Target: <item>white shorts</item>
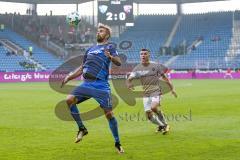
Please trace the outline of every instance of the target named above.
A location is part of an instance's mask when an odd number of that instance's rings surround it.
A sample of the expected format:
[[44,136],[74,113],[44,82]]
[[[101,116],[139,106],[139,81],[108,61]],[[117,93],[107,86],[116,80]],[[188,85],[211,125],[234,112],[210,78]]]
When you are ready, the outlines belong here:
[[143,98],[144,111],[147,112],[145,111],[150,111],[152,106],[152,104],[153,102],[158,103],[160,104],[161,96],[157,95],[156,96],[144,97]]

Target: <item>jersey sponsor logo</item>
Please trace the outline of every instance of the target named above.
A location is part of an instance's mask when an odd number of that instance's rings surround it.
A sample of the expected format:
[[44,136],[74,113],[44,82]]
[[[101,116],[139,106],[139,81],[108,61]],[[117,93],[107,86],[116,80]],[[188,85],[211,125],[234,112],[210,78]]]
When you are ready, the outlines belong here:
[[150,72],[146,70],[147,71],[137,71],[137,75],[142,76],[144,76],[148,74]]
[[96,50],[92,51],[89,51],[88,54],[98,54],[102,52],[101,50]]

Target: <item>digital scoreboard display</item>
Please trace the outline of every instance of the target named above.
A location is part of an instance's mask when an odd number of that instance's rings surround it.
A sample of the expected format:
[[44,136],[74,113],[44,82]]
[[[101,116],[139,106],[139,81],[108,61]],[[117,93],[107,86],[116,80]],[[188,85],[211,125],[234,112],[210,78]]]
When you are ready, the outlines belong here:
[[131,0],[98,0],[98,22],[109,25],[124,25],[127,23],[133,23],[133,1]]

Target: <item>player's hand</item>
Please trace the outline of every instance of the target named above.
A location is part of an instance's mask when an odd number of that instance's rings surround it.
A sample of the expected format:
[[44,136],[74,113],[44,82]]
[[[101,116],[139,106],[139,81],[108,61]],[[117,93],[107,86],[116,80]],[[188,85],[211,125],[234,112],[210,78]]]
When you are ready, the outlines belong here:
[[173,90],[171,91],[172,95],[174,95],[175,98],[179,97],[178,96],[175,90]]
[[129,90],[134,90],[135,89],[133,84],[132,83],[128,83],[127,81],[126,85]]
[[61,84],[60,88],[64,88],[63,87],[69,80],[69,76],[67,75],[63,80]]
[[110,50],[104,50],[104,52],[105,56],[109,58],[110,59],[112,59],[112,56],[110,52],[108,51]]

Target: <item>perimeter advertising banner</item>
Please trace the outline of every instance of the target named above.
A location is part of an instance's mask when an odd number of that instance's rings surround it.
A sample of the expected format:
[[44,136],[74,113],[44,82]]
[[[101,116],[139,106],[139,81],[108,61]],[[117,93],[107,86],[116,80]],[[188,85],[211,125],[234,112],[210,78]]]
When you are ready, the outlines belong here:
[[[51,75],[51,72],[0,72],[0,83],[7,82],[48,82]],[[240,73],[236,72],[235,72],[230,75],[229,75],[225,73],[197,73],[193,75],[192,73],[174,73],[168,74],[169,78],[174,79],[240,79]],[[63,77],[53,77],[56,78],[63,79]],[[54,75],[55,76],[59,76],[55,74]],[[63,75],[58,75],[61,76],[65,76]]]

